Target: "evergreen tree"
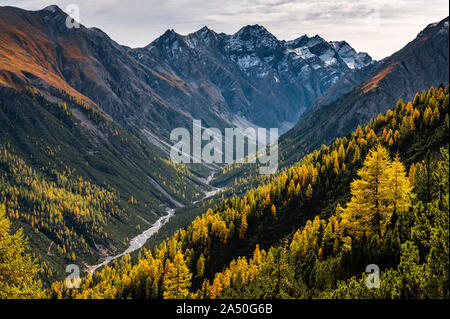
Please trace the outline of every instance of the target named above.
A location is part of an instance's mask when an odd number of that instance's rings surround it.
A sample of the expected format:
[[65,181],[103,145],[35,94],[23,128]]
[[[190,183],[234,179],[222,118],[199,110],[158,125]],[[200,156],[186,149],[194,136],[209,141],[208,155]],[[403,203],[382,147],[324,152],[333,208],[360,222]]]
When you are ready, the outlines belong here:
[[5,206],[0,204],[0,299],[17,298],[40,298],[44,296],[41,290],[41,283],[35,278],[39,270],[38,266],[31,256],[25,253],[28,243],[27,239],[23,236],[22,229],[13,234],[10,233],[10,222],[5,215]]
[[448,150],[441,149],[443,159],[438,163],[437,168],[434,174],[436,180],[439,185],[439,195],[434,202],[429,207],[434,218],[433,227],[431,231],[430,249],[425,268],[426,278],[428,279],[423,286],[426,296],[432,298],[449,298],[449,208],[449,157]]
[[405,211],[409,208],[410,204],[410,199],[411,187],[409,179],[406,177],[405,168],[403,164],[400,160],[398,153],[397,153],[392,163],[391,167],[389,171],[389,182],[390,198],[392,214]]
[[376,233],[381,237],[383,228],[388,221],[389,213],[389,209],[386,201],[390,195],[389,184],[389,174],[391,166],[387,150],[380,145],[371,150],[364,161],[364,166],[357,172],[360,178],[351,183],[351,200],[347,205],[342,215],[343,219],[348,220],[350,227],[355,231],[361,233]]
[[182,299],[187,297],[189,293],[189,289],[191,282],[192,275],[189,270],[186,264],[182,253],[179,250],[175,255],[173,263],[169,261],[168,262],[167,272],[164,277],[163,283],[164,291],[163,295],[165,299]]
[[205,265],[205,259],[203,255],[204,254],[201,254],[197,262],[196,267],[197,272],[196,276],[199,277],[203,277],[204,273]]

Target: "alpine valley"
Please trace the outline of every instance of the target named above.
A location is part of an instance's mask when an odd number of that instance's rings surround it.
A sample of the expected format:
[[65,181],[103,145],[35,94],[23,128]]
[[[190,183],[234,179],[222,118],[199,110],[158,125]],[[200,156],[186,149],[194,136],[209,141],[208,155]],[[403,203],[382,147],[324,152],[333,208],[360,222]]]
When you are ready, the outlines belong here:
[[[347,41],[328,41],[319,36],[302,35],[292,41],[279,40],[261,25],[246,25],[234,34],[218,33],[206,27],[185,36],[169,30],[143,48],[132,48],[118,44],[97,27],[66,28],[67,14],[54,4],[34,12],[10,6],[0,6],[0,298],[416,298],[449,298],[448,284],[449,250],[448,144],[449,132],[449,18],[430,24],[399,51],[377,62],[364,52],[356,52]],[[222,134],[228,128],[278,128],[281,135],[278,140],[279,168],[275,175],[258,175],[258,164],[236,163],[227,165],[218,163],[174,164],[170,158],[172,129],[181,127],[192,131],[195,118],[206,128],[218,128]],[[367,289],[365,267],[371,263],[379,266],[381,289]],[[80,276],[65,282],[67,264],[81,268]],[[180,311],[208,310],[184,305]]]

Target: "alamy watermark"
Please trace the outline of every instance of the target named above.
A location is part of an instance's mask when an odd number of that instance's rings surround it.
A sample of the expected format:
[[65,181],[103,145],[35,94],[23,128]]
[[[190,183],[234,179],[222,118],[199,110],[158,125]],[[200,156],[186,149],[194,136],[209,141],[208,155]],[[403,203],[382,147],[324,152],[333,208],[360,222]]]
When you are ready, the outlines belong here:
[[[170,135],[170,139],[176,143],[171,147],[170,156],[173,163],[204,163],[208,164],[217,163],[253,163],[260,162],[259,174],[271,174],[275,173],[278,167],[278,128],[269,128],[269,138],[265,128],[254,128],[250,127],[245,129],[235,128],[225,128],[225,133],[224,140],[221,131],[217,128],[202,128],[201,120],[193,120],[192,139],[189,131],[185,128],[177,128],[173,130]],[[247,153],[245,151],[247,145]]]
[[76,289],[80,288],[81,279],[80,276],[80,269],[78,265],[74,264],[70,264],[66,266],[65,272],[70,274],[65,278],[64,284],[65,282],[65,286],[69,289]]
[[366,268],[365,272],[368,273],[366,280],[366,287],[370,289],[375,288],[380,288],[380,270],[378,265],[374,264],[368,264]]
[[65,24],[68,29],[76,28],[80,28],[80,9],[78,5],[74,4],[70,4],[66,7],[65,11],[68,15],[66,18]]

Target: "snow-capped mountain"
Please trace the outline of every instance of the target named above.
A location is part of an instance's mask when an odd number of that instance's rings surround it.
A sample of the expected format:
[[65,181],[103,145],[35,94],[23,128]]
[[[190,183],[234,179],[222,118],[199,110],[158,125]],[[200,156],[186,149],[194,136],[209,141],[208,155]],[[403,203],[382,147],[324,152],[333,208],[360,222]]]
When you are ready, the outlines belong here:
[[[315,102],[313,106],[304,114],[296,125],[280,139],[279,144],[281,157],[291,164],[307,153],[319,147],[323,144],[328,144],[338,136],[344,136],[352,130],[380,114],[384,113],[401,98],[405,101],[412,100],[417,92],[428,89],[432,86],[447,85],[449,80],[449,17],[438,22],[428,25],[417,37],[400,50],[379,62],[372,72],[364,78],[359,77],[357,73],[345,77],[333,86]],[[369,60],[360,54],[354,54],[343,41],[333,45],[347,63],[357,66],[361,60],[363,64]]]
[[289,129],[306,109],[332,85],[345,76],[376,63],[365,53],[358,53],[345,42],[328,42],[318,36],[310,38],[305,35],[293,41],[280,41],[263,27],[259,25],[249,25],[230,35],[215,32],[205,27],[191,34],[184,36],[169,30],[145,48],[129,50],[131,54],[142,63],[152,68],[164,67],[190,87],[211,105],[213,111],[233,123],[248,121],[258,126],[269,127],[278,127],[283,131]]
[[331,41],[330,43],[338,54],[347,65],[350,69],[360,69],[371,63],[372,61],[371,57],[367,53],[363,52],[357,52],[345,41]]
[[344,77],[367,72],[375,64],[366,53],[357,53],[346,43],[328,42],[318,36],[310,37],[305,35],[293,41],[281,41],[260,25],[245,26],[233,35],[218,33],[205,27],[189,35],[181,35],[170,29],[144,48],[131,48],[119,45],[99,29],[84,27],[69,29],[65,26],[66,14],[55,5],[42,10],[28,11],[10,7],[2,7],[4,30],[0,44],[0,55],[5,62],[0,69],[0,84],[15,87],[31,85],[50,95],[48,87],[55,87],[95,103],[114,120],[167,139],[172,128],[192,124],[192,118],[201,119],[205,125],[222,128],[233,126],[247,127],[251,126],[278,127],[281,133],[292,127],[302,113],[306,110],[335,83]]

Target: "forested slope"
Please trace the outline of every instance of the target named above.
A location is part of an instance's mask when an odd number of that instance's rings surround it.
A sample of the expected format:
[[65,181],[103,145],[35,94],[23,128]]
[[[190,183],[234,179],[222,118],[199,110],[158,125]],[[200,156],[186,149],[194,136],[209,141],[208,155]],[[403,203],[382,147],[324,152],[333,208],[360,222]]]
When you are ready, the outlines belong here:
[[[51,101],[32,88],[21,91],[0,87],[0,202],[6,205],[6,213],[12,220],[13,230],[23,226],[25,234],[30,238],[31,250],[39,256],[49,278],[54,279],[57,270],[62,276],[64,269],[63,265],[77,261],[80,265],[97,263],[102,254],[112,254],[128,245],[128,240],[150,226],[160,215],[165,214],[165,206],[175,206],[174,201],[185,204],[201,197],[206,185],[202,185],[185,167],[172,165],[166,154],[142,138],[123,129],[94,106],[55,90]],[[159,185],[170,197],[164,195],[155,185]],[[97,249],[96,245],[102,245],[104,249]]]
[[[448,115],[449,87],[432,88],[405,104],[401,99],[394,108],[372,120],[352,133],[308,155],[292,167],[282,172],[270,182],[249,191],[243,196],[224,200],[219,206],[196,218],[191,225],[179,231],[153,251],[144,251],[137,263],[131,263],[129,258],[124,258],[113,266],[108,266],[93,277],[88,276],[82,284],[82,290],[66,290],[62,284],[56,284],[51,292],[53,297],[110,298],[136,297],[161,298],[202,297],[345,297],[349,295],[376,297],[448,297],[448,279],[444,273],[448,266],[448,160],[447,151],[438,152],[440,147],[447,146],[449,123]],[[382,272],[382,289],[368,292],[360,275],[368,264],[378,264]],[[348,287],[359,287],[350,291]]]

